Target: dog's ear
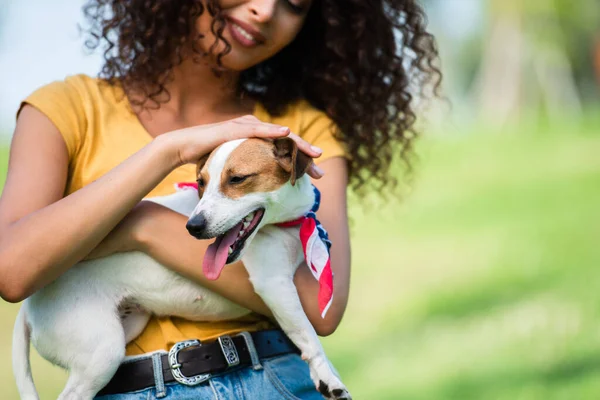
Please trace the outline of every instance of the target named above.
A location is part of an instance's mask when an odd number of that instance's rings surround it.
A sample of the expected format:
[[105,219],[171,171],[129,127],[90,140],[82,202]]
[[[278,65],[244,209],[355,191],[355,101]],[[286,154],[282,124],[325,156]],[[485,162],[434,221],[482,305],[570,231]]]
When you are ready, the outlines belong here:
[[200,183],[200,175],[201,171],[204,167],[209,158],[210,154],[210,153],[203,156],[198,160],[196,168],[196,181],[198,184],[198,194],[201,199],[204,193],[205,185]]
[[274,152],[276,160],[282,168],[284,170],[290,174],[290,181],[292,185],[295,185],[296,180],[303,176],[312,162],[312,158],[300,151],[299,150],[296,143],[290,138],[285,137],[283,138],[278,138],[274,140]]
[[200,173],[202,169],[206,163],[210,155],[210,153],[208,153],[200,158],[197,163],[196,172],[196,177],[199,177]]

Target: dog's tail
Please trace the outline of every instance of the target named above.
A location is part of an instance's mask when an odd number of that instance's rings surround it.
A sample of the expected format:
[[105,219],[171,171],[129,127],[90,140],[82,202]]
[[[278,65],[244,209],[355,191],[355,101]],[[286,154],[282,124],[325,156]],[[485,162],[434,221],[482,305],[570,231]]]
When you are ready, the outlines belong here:
[[26,313],[26,303],[24,303],[19,312],[15,324],[13,332],[13,342],[12,353],[13,371],[21,400],[38,400],[39,398],[33,380],[31,372],[29,356],[30,350],[30,331]]

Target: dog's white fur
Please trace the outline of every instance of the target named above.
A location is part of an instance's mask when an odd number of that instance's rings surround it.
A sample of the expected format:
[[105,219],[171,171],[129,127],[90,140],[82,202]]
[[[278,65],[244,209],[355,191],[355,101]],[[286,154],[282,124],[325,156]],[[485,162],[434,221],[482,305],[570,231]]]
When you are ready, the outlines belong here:
[[[80,263],[25,301],[16,320],[13,337],[13,367],[19,392],[23,400],[38,399],[29,364],[29,345],[30,339],[41,355],[51,362],[69,370],[69,379],[58,400],[91,399],[110,380],[125,356],[125,345],[142,332],[151,314],[177,316],[191,320],[206,321],[230,319],[246,315],[249,311],[167,269],[142,252],[131,252]],[[266,210],[260,225],[246,241],[242,259],[256,291],[270,308],[281,327],[302,352],[303,357],[309,364],[312,379],[317,387],[322,383],[332,392],[332,398],[351,398],[331,366],[313,328],[302,309],[292,277],[303,258],[297,228],[279,228],[271,224],[296,219],[312,207],[314,196],[309,178],[303,175],[293,186],[288,182],[274,192],[247,194],[235,200],[225,197],[219,190],[218,179],[231,153],[243,140],[223,144],[213,156],[208,168],[211,179],[200,202],[196,190],[185,190],[169,196],[149,199],[190,217],[205,212],[210,231],[220,234],[234,226],[249,213],[261,206]],[[128,316],[119,315],[126,308]]]

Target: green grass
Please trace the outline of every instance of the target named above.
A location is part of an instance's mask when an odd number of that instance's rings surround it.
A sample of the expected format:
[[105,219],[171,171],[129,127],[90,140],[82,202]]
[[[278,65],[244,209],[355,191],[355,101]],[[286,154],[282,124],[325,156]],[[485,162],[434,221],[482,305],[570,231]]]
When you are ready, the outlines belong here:
[[[353,204],[353,264],[351,298],[343,324],[333,336],[323,339],[327,352],[356,399],[509,399],[596,399],[600,390],[600,216],[600,137],[597,123],[577,130],[567,126],[541,134],[526,132],[490,135],[485,133],[437,136],[421,143],[421,162],[416,187],[404,204],[389,204],[366,213]],[[17,306],[0,303],[0,315],[4,323],[0,330],[0,382],[6,399],[17,399],[10,367],[10,335]],[[66,374],[34,356],[35,381],[44,399],[55,398],[63,384]]]

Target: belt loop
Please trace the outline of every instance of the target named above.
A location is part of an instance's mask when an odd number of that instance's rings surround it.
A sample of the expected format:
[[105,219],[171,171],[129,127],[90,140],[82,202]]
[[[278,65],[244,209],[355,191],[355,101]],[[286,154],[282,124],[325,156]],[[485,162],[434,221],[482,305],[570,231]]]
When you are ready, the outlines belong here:
[[157,352],[152,355],[153,370],[154,374],[154,378],[156,390],[156,398],[163,398],[167,395],[165,386],[161,359],[162,353]]
[[243,331],[235,336],[242,336],[244,339],[250,355],[252,363],[252,367],[255,371],[263,369],[263,367],[260,363],[259,357],[256,349],[254,343],[253,339],[249,332]]

